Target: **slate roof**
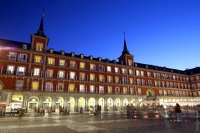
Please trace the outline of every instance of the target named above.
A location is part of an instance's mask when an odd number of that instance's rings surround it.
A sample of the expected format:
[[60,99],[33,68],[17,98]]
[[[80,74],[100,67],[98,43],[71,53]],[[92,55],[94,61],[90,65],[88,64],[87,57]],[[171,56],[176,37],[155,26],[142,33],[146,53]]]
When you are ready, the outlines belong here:
[[[175,69],[164,67],[153,65],[146,64],[140,63],[135,62],[134,65],[134,67],[142,68],[147,69],[156,70],[161,71],[174,73],[187,75],[191,75],[200,73],[200,67],[198,67],[190,69],[182,70]],[[30,43],[14,41],[10,40],[2,39],[0,39],[0,46],[7,47],[14,47],[12,48],[22,49],[23,44],[26,44],[27,46],[27,50],[31,50],[31,45]],[[101,62],[111,63],[120,64],[121,64],[121,63],[115,60],[109,60],[108,58],[104,59],[101,58]],[[53,51],[53,54],[61,55],[61,52],[57,51]],[[66,56],[72,57],[71,56],[72,51],[71,53],[65,53],[65,57]],[[81,54],[77,55],[75,53],[74,57],[79,58],[81,58]],[[90,56],[85,56],[82,58],[90,60]],[[96,58],[93,57],[93,60],[98,61],[100,57]],[[47,53],[50,53],[50,50],[47,50]]]

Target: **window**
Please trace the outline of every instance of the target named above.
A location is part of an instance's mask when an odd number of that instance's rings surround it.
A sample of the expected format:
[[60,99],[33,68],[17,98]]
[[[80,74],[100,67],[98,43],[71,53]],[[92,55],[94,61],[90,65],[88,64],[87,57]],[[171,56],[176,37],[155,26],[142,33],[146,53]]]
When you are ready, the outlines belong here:
[[24,75],[25,73],[25,67],[20,67],[22,66],[18,67],[17,72],[18,75]]
[[162,90],[159,90],[159,95],[162,95],[163,94]]
[[137,85],[142,85],[140,83],[140,79],[137,79]]
[[23,85],[24,81],[22,80],[17,80],[16,83],[16,90],[22,90],[23,89]]
[[68,87],[69,91],[70,92],[74,92],[75,90],[75,85],[73,84],[69,84],[69,89]]
[[90,70],[95,70],[96,68],[95,64],[90,64]]
[[154,81],[156,88],[157,86],[157,81]]
[[119,68],[117,67],[115,67],[115,73],[119,73]]
[[16,60],[17,54],[18,53],[13,52],[9,52],[9,60]]
[[119,83],[119,77],[117,76],[115,76],[115,83]]
[[99,71],[104,71],[104,69],[103,65],[99,65]]
[[85,69],[85,63],[84,62],[80,62],[80,67],[81,69]]
[[45,89],[45,91],[53,91],[53,83],[51,82],[46,82]]
[[34,60],[35,63],[42,63],[42,57],[37,55],[35,55]]
[[76,62],[74,61],[70,61],[70,67],[76,67]]
[[32,81],[32,90],[38,90],[39,88],[39,82],[37,81]]
[[127,87],[123,87],[123,94],[127,94]]
[[7,68],[7,74],[13,74],[14,73],[14,69],[16,67],[12,65],[8,65]]
[[57,87],[57,91],[64,91],[64,83],[58,83]]
[[95,89],[94,85],[90,85],[90,93],[95,93]]
[[129,69],[129,75],[133,75],[133,70],[131,69]]
[[197,83],[197,89],[200,89],[200,83]]
[[47,64],[50,65],[55,65],[55,59],[50,57],[48,57],[48,61]]
[[138,70],[136,70],[136,76],[140,76],[140,71]]
[[138,88],[138,94],[141,95],[141,88]]
[[164,95],[166,96],[167,95],[167,91],[165,89],[164,91]]
[[162,81],[162,87],[165,87],[165,83],[166,82]]
[[199,76],[198,76],[195,77],[197,82],[199,80]]
[[141,76],[144,76],[144,71],[141,71]]
[[133,78],[130,78],[130,84],[133,84]]
[[112,82],[112,76],[109,76],[108,74],[107,78],[107,82]]
[[22,48],[25,49],[27,49],[27,45],[25,44],[23,44]]
[[80,92],[85,92],[85,85],[84,84],[80,84]]
[[131,66],[132,66],[132,60],[128,59],[128,65]]
[[53,77],[53,70],[51,69],[47,69],[46,73],[46,77],[51,78]]
[[37,42],[36,45],[36,50],[39,51],[43,51],[43,43],[41,43]]
[[116,93],[120,93],[120,88],[118,87],[116,87],[115,90]]
[[80,73],[80,75],[79,79],[81,80],[85,80],[85,73]]
[[152,86],[152,81],[150,80],[148,80],[148,85],[151,86]]
[[34,68],[33,72],[33,76],[39,76],[40,74],[40,68]]
[[59,61],[59,66],[65,66],[65,60],[61,59]]
[[65,71],[58,71],[58,78],[64,78],[65,76]]
[[145,80],[143,78],[142,80],[142,84],[144,87],[145,83]]
[[151,73],[149,72],[147,72],[147,77],[151,77]]
[[70,72],[70,79],[75,79],[75,72]]
[[169,89],[168,91],[168,95],[171,95],[171,91]]
[[90,81],[95,81],[95,75],[94,74],[90,74]]
[[122,77],[122,83],[124,84],[128,83],[126,81],[126,77]]
[[107,72],[111,72],[111,66],[107,66]]
[[122,74],[126,74],[126,69],[124,68],[122,68]]
[[27,61],[27,54],[22,54],[21,52],[18,56],[18,61]]
[[104,79],[104,75],[99,75],[99,80],[100,82],[104,82],[105,80]]
[[108,86],[108,93],[112,93],[112,86]]
[[104,93],[104,86],[99,86],[99,93]]

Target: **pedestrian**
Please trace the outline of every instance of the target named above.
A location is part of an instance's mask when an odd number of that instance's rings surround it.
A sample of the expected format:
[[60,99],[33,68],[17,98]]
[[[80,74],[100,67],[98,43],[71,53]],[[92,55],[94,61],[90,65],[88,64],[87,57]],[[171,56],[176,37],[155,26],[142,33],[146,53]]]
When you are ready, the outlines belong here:
[[182,122],[181,108],[179,104],[177,103],[176,102],[175,111],[177,119],[177,122]]
[[82,115],[83,111],[83,108],[81,106],[80,108],[80,112]]
[[51,107],[49,107],[47,111],[48,111],[48,118],[52,119],[51,118]]

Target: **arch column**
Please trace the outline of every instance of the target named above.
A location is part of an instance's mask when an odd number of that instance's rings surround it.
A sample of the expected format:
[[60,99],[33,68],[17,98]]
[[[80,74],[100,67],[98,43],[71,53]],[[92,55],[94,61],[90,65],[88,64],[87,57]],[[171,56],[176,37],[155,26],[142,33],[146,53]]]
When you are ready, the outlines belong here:
[[108,98],[106,96],[104,99],[104,110],[101,111],[106,111],[108,107],[107,104],[107,102]]
[[75,113],[78,109],[78,97],[77,96],[73,99],[75,99],[74,109]]
[[56,100],[56,96],[52,96],[52,106],[51,104],[52,111],[55,111]]
[[23,107],[27,109],[28,101],[27,95],[25,95],[27,94],[23,95]]
[[88,105],[88,97],[83,98],[85,99],[85,109],[83,110],[89,110]]

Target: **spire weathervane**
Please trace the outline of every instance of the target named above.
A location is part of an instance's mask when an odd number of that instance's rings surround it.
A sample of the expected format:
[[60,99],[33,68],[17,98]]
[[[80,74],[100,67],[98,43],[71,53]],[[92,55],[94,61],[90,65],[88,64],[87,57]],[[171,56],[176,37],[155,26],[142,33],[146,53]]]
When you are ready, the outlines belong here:
[[126,33],[124,31],[124,39],[126,39]]
[[44,11],[45,9],[43,7],[42,11],[42,15],[44,18]]

